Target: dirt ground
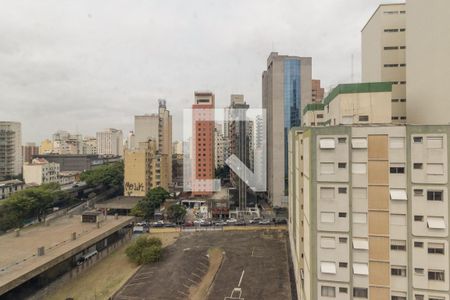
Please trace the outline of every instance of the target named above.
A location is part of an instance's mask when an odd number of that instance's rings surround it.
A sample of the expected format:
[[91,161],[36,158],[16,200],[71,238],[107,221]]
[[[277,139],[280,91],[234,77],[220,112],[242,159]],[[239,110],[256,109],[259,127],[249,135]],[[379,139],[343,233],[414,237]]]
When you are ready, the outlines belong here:
[[[100,261],[91,268],[79,276],[65,283],[60,287],[56,289],[48,299],[51,300],[59,300],[71,297],[77,300],[107,299],[123,286],[127,281],[140,267],[129,261],[124,251],[130,243],[129,242],[117,249],[112,254]],[[150,236],[157,237],[161,239],[164,248],[175,242],[180,233],[174,232],[167,233],[162,231],[159,233],[151,233]]]

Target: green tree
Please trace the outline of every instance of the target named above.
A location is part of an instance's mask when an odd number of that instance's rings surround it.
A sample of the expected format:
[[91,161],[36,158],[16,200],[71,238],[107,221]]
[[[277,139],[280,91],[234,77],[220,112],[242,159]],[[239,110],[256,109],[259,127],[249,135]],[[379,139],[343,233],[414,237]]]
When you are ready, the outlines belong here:
[[102,185],[106,187],[119,187],[123,189],[124,173],[124,167],[123,162],[115,162],[117,163],[108,164],[100,166],[84,172],[80,175],[80,180],[86,182],[90,186],[95,186]]
[[147,192],[146,196],[137,203],[135,207],[131,210],[131,214],[148,220],[149,219],[153,218],[156,209],[160,207],[160,206],[170,195],[165,189],[161,187],[157,187],[152,189]]
[[230,175],[230,169],[228,165],[224,165],[223,167],[218,167],[220,168],[215,169],[215,178],[223,180],[224,179],[228,179]]
[[126,254],[130,260],[137,264],[146,264],[158,261],[160,259],[162,252],[162,244],[160,238],[149,238],[145,236],[142,236],[126,249]]
[[170,219],[178,224],[179,222],[183,221],[186,214],[186,209],[183,205],[179,204],[174,204],[168,208],[168,215],[169,219]]

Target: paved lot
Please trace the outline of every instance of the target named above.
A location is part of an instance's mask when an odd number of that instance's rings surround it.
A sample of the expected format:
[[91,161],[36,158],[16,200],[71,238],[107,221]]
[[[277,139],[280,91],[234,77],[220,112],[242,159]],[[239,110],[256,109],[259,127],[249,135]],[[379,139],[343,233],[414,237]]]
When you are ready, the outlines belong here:
[[189,287],[198,284],[208,269],[209,261],[206,255],[209,248],[216,247],[222,248],[225,253],[223,262],[209,291],[208,300],[223,299],[230,296],[233,289],[238,287],[242,289],[242,297],[246,300],[279,299],[291,299],[291,291],[289,274],[285,231],[270,230],[264,231],[215,232],[183,233],[176,243],[166,248],[162,261],[153,265],[143,266],[113,298],[117,300],[132,299],[188,299]]

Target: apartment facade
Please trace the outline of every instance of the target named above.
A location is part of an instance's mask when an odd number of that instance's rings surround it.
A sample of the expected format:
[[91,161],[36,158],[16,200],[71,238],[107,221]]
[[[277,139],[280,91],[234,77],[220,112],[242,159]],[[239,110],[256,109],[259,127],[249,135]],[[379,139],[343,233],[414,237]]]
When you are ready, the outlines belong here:
[[49,154],[53,153],[53,144],[52,140],[48,139],[46,139],[42,141],[39,147],[39,154]]
[[301,125],[301,113],[305,105],[312,102],[312,82],[311,67],[312,61],[310,57],[287,56],[272,52],[267,59],[267,68],[262,75],[262,103],[263,107],[266,111],[267,129],[267,179],[268,201],[274,206],[287,207],[287,191],[288,163],[287,155],[288,151],[288,133],[290,128]]
[[22,143],[21,128],[21,124],[18,122],[14,122],[0,121],[0,179],[9,177],[16,176],[22,173],[22,151],[21,147]]
[[[166,106],[166,101],[161,98],[158,102],[158,113],[156,114],[135,116],[135,126],[134,135],[130,144],[131,145],[130,149],[139,148],[142,143],[146,143],[150,140],[155,141],[157,148],[157,152],[159,160],[158,165],[159,167],[157,176],[161,178],[161,182],[168,182],[163,187],[167,190],[172,184],[172,117]],[[134,144],[134,148],[133,148],[132,144]]]
[[448,220],[449,213],[448,198],[448,157],[450,126],[390,125],[370,125],[317,127],[293,129],[290,134],[290,181],[289,221],[290,241],[298,291],[299,299],[390,299],[394,300],[449,299],[449,278],[450,274]]
[[362,45],[362,82],[392,82],[392,123],[406,123],[407,117],[407,95],[406,74],[407,70],[406,53],[406,4],[381,4],[361,31]]
[[314,103],[318,102],[318,103],[322,102],[323,99],[325,94],[325,91],[323,87],[321,87],[321,81],[316,79],[313,79],[312,82],[312,103]]
[[96,133],[97,154],[103,155],[123,156],[123,135],[122,131],[113,128],[109,128],[102,131]]
[[[82,153],[85,155],[97,155],[97,138],[95,137],[86,137],[86,135],[83,139],[83,149]],[[122,156],[122,155],[123,154],[119,155]]]
[[0,182],[0,200],[3,200],[7,198],[12,194],[18,191],[25,189],[25,185],[24,182],[16,179],[13,180],[1,181]]
[[191,185],[192,189],[192,195],[197,196],[207,196],[212,194],[213,187],[212,182],[215,177],[214,160],[215,162],[214,139],[215,122],[214,119],[215,96],[212,92],[204,91],[196,91],[194,94],[195,102],[192,106],[193,122],[193,140],[192,155],[193,159],[192,164],[192,181]]
[[59,130],[54,134],[52,136],[52,143],[53,141],[52,149],[52,153],[66,155],[83,154],[83,140],[81,134],[73,134],[63,130]]
[[23,177],[26,184],[33,184],[40,185],[55,182],[55,183],[59,182],[60,165],[57,163],[49,162],[45,159],[41,158],[34,158],[31,163],[24,164],[23,169]]
[[22,146],[22,159],[23,163],[27,163],[31,162],[33,155],[35,155],[39,154],[39,147],[34,143],[27,143],[27,144]]

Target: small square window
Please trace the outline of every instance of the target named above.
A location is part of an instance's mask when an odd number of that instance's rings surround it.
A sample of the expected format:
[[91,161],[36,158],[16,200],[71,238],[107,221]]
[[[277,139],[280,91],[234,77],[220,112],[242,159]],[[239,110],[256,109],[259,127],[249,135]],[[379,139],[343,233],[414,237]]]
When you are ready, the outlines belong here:
[[359,121],[362,122],[368,122],[369,120],[369,116],[367,115],[363,115],[359,116]]
[[339,243],[345,244],[346,242],[347,244],[347,239],[348,241],[347,237],[339,237]]
[[414,243],[414,247],[419,248],[423,248],[424,244],[424,243],[419,241],[415,241]]
[[414,163],[413,166],[414,169],[423,169],[423,163]]
[[414,144],[415,143],[423,143],[423,137],[413,137]]
[[414,189],[414,196],[423,196],[423,189]]
[[348,288],[344,287],[339,287],[339,293],[343,293],[347,294],[348,292]]
[[348,267],[348,263],[346,262],[339,262],[339,268],[347,268]]
[[414,221],[419,222],[423,222],[424,218],[424,216],[420,215],[414,215]]
[[347,188],[345,187],[339,187],[338,189],[338,193],[342,194],[346,194],[347,192]]
[[342,162],[338,163],[338,168],[345,169],[347,164],[345,162]]
[[347,139],[345,138],[347,137],[339,137],[338,139],[338,143],[343,144],[345,144]]
[[340,218],[346,218],[347,214],[348,213],[343,212],[339,212],[338,215]]
[[424,275],[424,269],[422,268],[414,268],[414,271],[415,275]]

